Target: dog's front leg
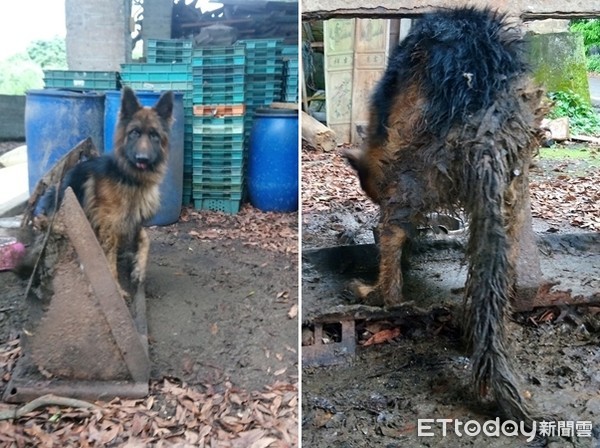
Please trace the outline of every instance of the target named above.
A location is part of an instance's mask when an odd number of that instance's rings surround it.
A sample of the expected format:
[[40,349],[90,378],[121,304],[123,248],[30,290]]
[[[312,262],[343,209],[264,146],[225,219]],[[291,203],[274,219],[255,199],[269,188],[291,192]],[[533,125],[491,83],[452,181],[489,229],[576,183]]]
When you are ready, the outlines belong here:
[[124,298],[128,298],[129,294],[121,287],[119,280],[118,267],[117,263],[118,257],[118,250],[120,242],[120,238],[110,227],[106,227],[98,232],[98,237],[101,243],[101,246],[105,254],[111,272],[119,289],[119,291]]
[[372,286],[357,281],[353,283],[353,288],[356,295],[361,299],[370,305],[383,306],[392,306],[402,303],[402,295],[403,279],[400,261],[402,253],[402,249],[407,239],[407,233],[400,225],[389,223],[380,223],[378,227],[380,255],[379,272],[377,284]]
[[402,300],[403,277],[400,262],[402,253],[402,249],[407,239],[407,233],[402,227],[396,224],[388,223],[380,225],[379,237],[380,257],[378,282],[376,287],[381,295],[385,306],[391,306],[400,304]]
[[137,240],[137,251],[131,276],[132,280],[138,283],[138,285],[143,283],[145,279],[146,270],[149,252],[150,243],[149,238],[145,229],[141,228],[138,233]]

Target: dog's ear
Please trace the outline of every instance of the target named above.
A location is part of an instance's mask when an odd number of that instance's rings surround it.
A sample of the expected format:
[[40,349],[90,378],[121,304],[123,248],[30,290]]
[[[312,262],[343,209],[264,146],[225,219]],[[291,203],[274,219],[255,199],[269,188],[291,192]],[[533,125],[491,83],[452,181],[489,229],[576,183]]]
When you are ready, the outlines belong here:
[[173,110],[173,91],[168,91],[163,93],[156,104],[153,108],[161,119],[165,120],[167,123],[171,123],[172,116]]
[[357,148],[346,148],[341,150],[341,155],[347,159],[353,169],[358,172],[361,163],[360,162],[362,158],[362,150]]
[[130,119],[137,112],[142,108],[133,90],[129,87],[123,87],[120,115],[120,119],[125,120]]

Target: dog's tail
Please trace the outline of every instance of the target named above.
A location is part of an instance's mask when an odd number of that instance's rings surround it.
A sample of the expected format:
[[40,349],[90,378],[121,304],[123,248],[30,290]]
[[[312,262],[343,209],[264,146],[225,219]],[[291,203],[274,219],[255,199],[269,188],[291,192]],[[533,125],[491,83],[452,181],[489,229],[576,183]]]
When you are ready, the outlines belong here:
[[468,340],[471,346],[475,391],[482,397],[491,394],[507,418],[515,419],[531,423],[531,412],[518,390],[505,341],[505,317],[512,288],[508,238],[502,209],[505,189],[508,188],[507,173],[507,165],[491,140],[479,142],[471,148],[470,160],[465,163],[465,181],[470,187],[465,206],[470,217],[470,233],[467,252],[469,262],[465,298],[470,304],[470,311],[467,324]]

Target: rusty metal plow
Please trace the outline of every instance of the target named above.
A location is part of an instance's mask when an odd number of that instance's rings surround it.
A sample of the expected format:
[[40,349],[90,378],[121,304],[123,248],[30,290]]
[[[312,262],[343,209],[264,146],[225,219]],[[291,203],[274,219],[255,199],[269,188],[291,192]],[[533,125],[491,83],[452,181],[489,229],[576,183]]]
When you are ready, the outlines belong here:
[[[28,319],[23,330],[23,356],[19,361],[6,390],[4,400],[8,402],[24,402],[46,394],[53,394],[92,400],[120,397],[136,398],[147,395],[150,370],[143,285],[139,287],[130,306],[123,299],[101,247],[73,192],[69,188],[45,240],[45,246],[36,266],[40,265],[36,278],[26,298],[28,305]],[[65,171],[65,166],[59,162],[53,170]],[[81,148],[82,142],[70,154]],[[44,279],[43,272],[51,272]]]

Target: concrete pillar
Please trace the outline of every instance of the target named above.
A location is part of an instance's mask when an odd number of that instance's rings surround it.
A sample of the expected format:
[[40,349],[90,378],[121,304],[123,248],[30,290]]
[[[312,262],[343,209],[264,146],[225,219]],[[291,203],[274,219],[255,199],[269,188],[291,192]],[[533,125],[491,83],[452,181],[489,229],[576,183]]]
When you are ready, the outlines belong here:
[[171,27],[173,0],[144,0],[143,11],[142,34],[144,45],[144,55],[147,56],[147,45],[148,39],[171,39]]
[[548,92],[561,91],[565,92],[572,91],[578,94],[590,104],[590,97],[583,41],[583,37],[578,34],[565,32],[553,33],[541,34],[527,34],[530,45],[530,62],[533,68],[534,78],[538,83],[542,84]]
[[83,2],[76,0],[65,0],[66,18],[66,38],[67,62],[70,70],[104,71],[119,71],[121,63],[131,62],[131,37],[130,33],[131,11],[131,0],[96,0],[92,2]]

